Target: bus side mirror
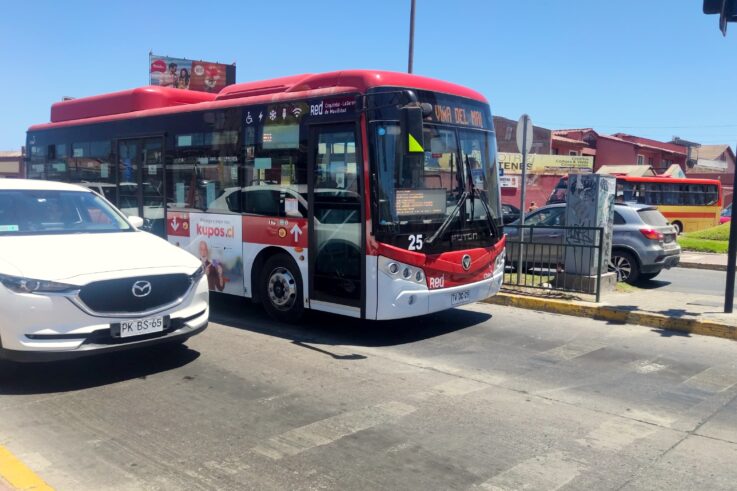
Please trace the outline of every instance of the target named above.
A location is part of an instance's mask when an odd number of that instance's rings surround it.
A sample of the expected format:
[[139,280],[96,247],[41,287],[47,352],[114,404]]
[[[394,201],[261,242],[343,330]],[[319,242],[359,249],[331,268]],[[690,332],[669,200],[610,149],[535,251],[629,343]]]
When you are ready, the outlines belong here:
[[403,153],[408,156],[422,154],[424,153],[423,143],[423,107],[419,106],[405,106],[400,108],[400,125],[403,144]]

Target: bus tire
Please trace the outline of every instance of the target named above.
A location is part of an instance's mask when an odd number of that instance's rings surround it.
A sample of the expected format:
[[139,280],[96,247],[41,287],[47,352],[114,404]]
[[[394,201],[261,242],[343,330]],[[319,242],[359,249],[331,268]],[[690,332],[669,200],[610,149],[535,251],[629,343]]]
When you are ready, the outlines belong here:
[[672,225],[676,228],[676,232],[678,236],[679,235],[684,232],[682,231],[684,230],[683,225],[680,221],[674,221],[676,222],[672,222]]
[[291,257],[283,253],[272,255],[267,259],[262,270],[259,296],[266,312],[276,320],[286,322],[295,322],[304,314],[303,286],[302,279],[296,263]]

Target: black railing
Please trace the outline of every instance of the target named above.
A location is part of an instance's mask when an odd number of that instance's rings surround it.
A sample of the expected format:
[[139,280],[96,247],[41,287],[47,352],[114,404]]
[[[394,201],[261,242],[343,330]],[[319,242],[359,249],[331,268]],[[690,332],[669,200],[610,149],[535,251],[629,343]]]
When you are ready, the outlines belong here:
[[603,254],[606,244],[603,244],[604,236],[604,229],[600,227],[577,227],[527,225],[504,227],[507,234],[506,251],[507,265],[503,281],[506,286],[542,289],[556,291],[578,293],[595,294],[596,302],[600,302],[601,281]]

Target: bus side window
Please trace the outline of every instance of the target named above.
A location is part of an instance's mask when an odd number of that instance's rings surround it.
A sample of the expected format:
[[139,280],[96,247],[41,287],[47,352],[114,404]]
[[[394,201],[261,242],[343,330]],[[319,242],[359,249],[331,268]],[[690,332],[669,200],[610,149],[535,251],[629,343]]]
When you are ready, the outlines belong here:
[[[276,120],[266,122],[263,127],[247,126],[245,130],[246,159],[245,180],[242,196],[242,201],[245,212],[259,215],[298,218],[307,216],[307,153],[306,130],[297,122]],[[273,110],[281,114],[283,107],[278,105]],[[270,113],[272,109],[263,109],[264,114]]]
[[705,204],[709,206],[715,205],[718,201],[718,195],[717,186],[713,185],[708,185],[704,187],[706,187],[707,191],[706,200]]
[[652,205],[656,205],[658,201],[657,192],[657,185],[652,183],[644,183],[645,191],[645,204]]
[[665,184],[664,187],[666,191],[665,194],[666,194],[664,204],[673,205],[678,205],[680,201],[680,197],[679,186],[676,184]]

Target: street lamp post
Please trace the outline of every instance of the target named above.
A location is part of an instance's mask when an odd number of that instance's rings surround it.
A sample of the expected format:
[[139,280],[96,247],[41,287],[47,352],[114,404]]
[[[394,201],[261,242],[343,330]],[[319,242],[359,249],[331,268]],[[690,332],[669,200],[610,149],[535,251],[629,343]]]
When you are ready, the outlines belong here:
[[408,68],[408,73],[412,74],[413,70],[413,58],[414,36],[415,7],[415,0],[411,0],[410,24],[409,39],[409,45]]

